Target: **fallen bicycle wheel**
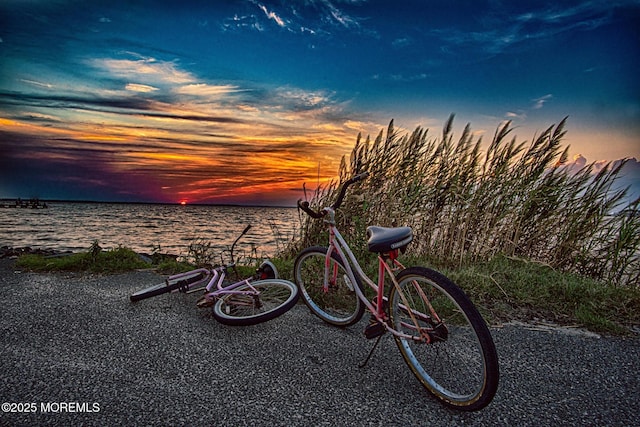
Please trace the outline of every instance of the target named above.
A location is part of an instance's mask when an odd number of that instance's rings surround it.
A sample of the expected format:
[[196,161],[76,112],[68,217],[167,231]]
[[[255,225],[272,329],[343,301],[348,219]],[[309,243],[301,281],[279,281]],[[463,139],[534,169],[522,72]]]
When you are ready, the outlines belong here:
[[[233,289],[233,292],[218,298],[213,307],[213,317],[222,324],[237,326],[253,325],[273,319],[285,313],[296,304],[298,297],[298,289],[294,284],[288,281],[277,279],[266,279],[245,284]],[[258,294],[252,293],[255,288]],[[238,292],[247,292],[242,294]]]

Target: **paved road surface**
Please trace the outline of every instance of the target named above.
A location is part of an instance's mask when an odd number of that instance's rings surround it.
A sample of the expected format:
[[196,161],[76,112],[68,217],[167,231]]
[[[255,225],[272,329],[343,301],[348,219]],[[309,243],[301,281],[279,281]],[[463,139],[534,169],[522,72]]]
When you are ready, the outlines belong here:
[[127,295],[143,286],[156,283],[159,277],[149,271],[103,277],[90,275],[17,273],[9,260],[0,260],[0,302],[3,308],[0,329],[0,401],[17,404],[8,409],[34,410],[30,413],[0,412],[0,425],[80,425],[335,426],[546,426],[571,425],[623,426],[640,424],[640,339],[611,338],[549,330],[534,330],[522,325],[508,325],[492,329],[500,357],[501,385],[491,406],[477,413],[462,413],[445,408],[422,389],[403,362],[391,337],[385,337],[366,369],[357,368],[372,344],[362,336],[363,323],[346,330],[331,328],[312,316],[302,304],[274,321],[251,327],[228,327],[217,323],[208,311],[195,308],[196,295],[170,295],[130,304]]

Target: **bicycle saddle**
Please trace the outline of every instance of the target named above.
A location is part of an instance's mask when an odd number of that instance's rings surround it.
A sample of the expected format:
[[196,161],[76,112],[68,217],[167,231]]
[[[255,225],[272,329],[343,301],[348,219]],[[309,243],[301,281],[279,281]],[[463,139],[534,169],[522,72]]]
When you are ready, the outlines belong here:
[[409,227],[404,227],[390,228],[375,226],[367,226],[368,246],[368,250],[377,253],[388,252],[396,249],[400,249],[404,251],[406,247],[413,239],[412,229]]

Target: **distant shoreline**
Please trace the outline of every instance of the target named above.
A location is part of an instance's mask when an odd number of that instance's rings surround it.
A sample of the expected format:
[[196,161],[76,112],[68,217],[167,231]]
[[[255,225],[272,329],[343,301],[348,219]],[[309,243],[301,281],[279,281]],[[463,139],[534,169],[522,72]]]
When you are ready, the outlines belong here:
[[[43,203],[69,203],[104,204],[143,205],[158,205],[177,206],[204,206],[227,207],[254,208],[274,208],[295,209],[297,206],[271,205],[238,204],[222,203],[187,203],[186,205],[182,205],[177,202],[156,202],[134,201],[107,201],[85,200],[73,200],[51,199],[36,199]],[[0,204],[14,203],[18,200],[30,200],[29,198],[25,199],[19,198],[0,198]]]

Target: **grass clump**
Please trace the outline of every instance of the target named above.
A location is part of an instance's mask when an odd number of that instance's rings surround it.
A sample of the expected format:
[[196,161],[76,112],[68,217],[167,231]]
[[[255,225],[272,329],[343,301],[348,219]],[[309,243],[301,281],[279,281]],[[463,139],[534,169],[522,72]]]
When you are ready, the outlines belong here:
[[78,253],[57,257],[47,257],[42,255],[28,254],[19,257],[16,263],[17,267],[35,271],[90,271],[96,273],[106,274],[123,272],[138,269],[147,268],[150,266],[139,257],[137,253],[127,248],[119,247],[108,251]]
[[76,272],[85,271],[102,274],[120,273],[139,269],[154,268],[162,274],[172,274],[192,270],[193,266],[185,262],[177,261],[175,257],[155,253],[150,257],[143,256],[128,248],[121,246],[108,250],[103,250],[96,239],[86,252],[73,253],[57,255],[27,254],[21,255],[16,262],[16,267],[39,272],[64,271]]
[[493,324],[513,320],[544,320],[567,326],[581,326],[593,331],[614,334],[625,334],[629,332],[629,327],[640,325],[640,289],[606,286],[590,278],[562,271],[540,263],[498,255],[490,261],[443,271],[464,290],[483,312],[483,316]]

